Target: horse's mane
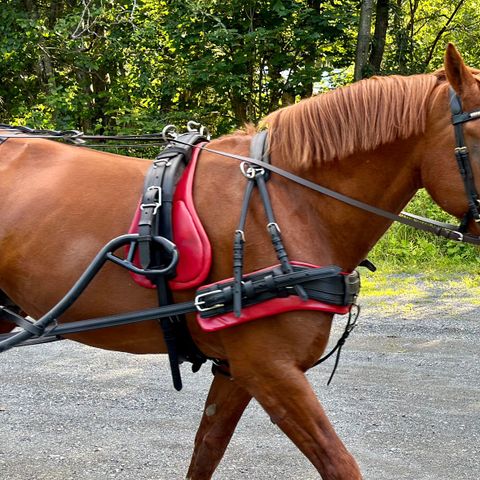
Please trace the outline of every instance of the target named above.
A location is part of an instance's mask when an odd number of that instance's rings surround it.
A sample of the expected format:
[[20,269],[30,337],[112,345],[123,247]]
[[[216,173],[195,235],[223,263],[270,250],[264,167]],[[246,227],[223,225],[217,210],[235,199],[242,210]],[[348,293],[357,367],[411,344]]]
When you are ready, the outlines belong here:
[[434,74],[425,74],[406,77],[401,76],[375,77],[323,94],[302,101],[297,104],[283,108],[272,113],[263,120],[262,125],[267,126],[269,130],[270,149],[272,153],[279,154],[288,162],[297,167],[307,167],[316,162],[323,162],[344,158],[357,151],[367,151],[400,138],[406,138],[414,134],[420,134],[425,130],[430,94],[441,79],[441,71]]

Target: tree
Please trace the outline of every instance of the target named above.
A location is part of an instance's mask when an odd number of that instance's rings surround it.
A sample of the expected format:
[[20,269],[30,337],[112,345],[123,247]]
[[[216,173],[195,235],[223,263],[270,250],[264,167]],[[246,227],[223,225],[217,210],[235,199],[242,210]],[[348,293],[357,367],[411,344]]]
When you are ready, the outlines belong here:
[[364,77],[364,71],[367,64],[368,54],[370,46],[371,36],[371,24],[373,4],[373,0],[362,0],[361,5],[360,17],[358,31],[358,35],[355,59],[354,80],[357,81]]
[[480,56],[480,48],[475,40],[479,36],[478,10],[480,0],[375,0],[364,0],[360,11],[358,0],[236,0],[228,2],[216,0],[141,0],[4,0],[0,13],[0,121],[42,127],[79,128],[89,132],[158,132],[168,123],[184,124],[185,120],[196,119],[211,127],[215,134],[229,131],[248,122],[256,122],[268,112],[317,92],[351,81],[354,71],[357,78],[374,74],[415,73],[440,66],[444,41],[454,41],[461,47],[466,59],[474,64]]
[[368,74],[377,74],[381,72],[381,65],[385,48],[389,19],[389,10],[390,4],[389,0],[377,0],[375,18],[375,26],[371,49],[368,64]]
[[218,132],[227,131],[248,121],[255,122],[269,111],[312,94],[314,85],[325,72],[351,64],[355,18],[349,15],[355,0],[338,0],[334,3],[320,0],[271,0],[226,2],[199,0],[181,2],[145,0],[140,3],[134,0],[86,0],[82,3],[71,0],[5,0],[0,13],[0,90],[4,118],[43,127],[76,128],[97,132],[159,129],[163,124],[195,118],[213,126]]

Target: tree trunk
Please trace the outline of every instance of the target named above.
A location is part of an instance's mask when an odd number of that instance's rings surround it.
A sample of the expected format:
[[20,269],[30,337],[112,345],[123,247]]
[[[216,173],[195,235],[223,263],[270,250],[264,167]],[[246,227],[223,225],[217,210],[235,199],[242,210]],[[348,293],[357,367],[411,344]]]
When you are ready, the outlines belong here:
[[367,62],[371,36],[371,22],[372,16],[373,0],[362,0],[358,33],[356,53],[354,75],[354,80],[357,81],[363,78],[365,69]]
[[369,60],[368,73],[370,75],[374,75],[379,73],[384,52],[389,18],[389,0],[377,0],[374,37],[373,36],[372,47]]
[[247,107],[247,103],[244,98],[236,92],[230,92],[230,98],[232,110],[239,126],[242,126],[248,123]]

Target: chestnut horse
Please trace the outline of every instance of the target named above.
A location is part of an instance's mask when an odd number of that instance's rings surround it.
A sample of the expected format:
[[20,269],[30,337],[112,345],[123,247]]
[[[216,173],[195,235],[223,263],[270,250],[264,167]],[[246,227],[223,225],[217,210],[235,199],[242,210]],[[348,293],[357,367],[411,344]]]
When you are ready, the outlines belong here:
[[[274,112],[264,120],[269,130],[271,162],[312,181],[377,207],[398,213],[422,186],[444,210],[460,218],[467,212],[467,197],[453,154],[455,145],[448,95],[449,85],[458,93],[466,111],[480,108],[480,73],[466,66],[455,48],[450,44],[445,55],[445,69],[432,74],[402,77],[373,78]],[[31,317],[38,318],[59,300],[106,242],[128,230],[150,162],[56,143],[47,140],[18,138],[5,141],[0,147],[0,290]],[[333,315],[316,312],[285,313],[213,333],[203,333],[193,317],[187,320],[193,339],[206,356],[228,360],[232,379],[219,374],[214,377],[196,438],[194,451],[187,477],[193,480],[209,480],[222,457],[240,417],[252,397],[314,465],[324,480],[357,480],[362,478],[358,465],[335,432],[304,374],[319,359],[328,341]],[[273,174],[268,185],[289,258],[318,265],[337,264],[346,271],[354,269],[387,229],[391,222],[301,187]],[[195,203],[211,242],[214,258],[208,282],[231,277],[233,233],[237,227],[245,183],[237,161],[205,150],[201,155],[194,186]],[[128,272],[108,264],[61,321],[67,322],[156,306],[155,292],[134,285]],[[70,335],[70,339],[96,347],[140,354],[166,352],[161,330],[156,320],[142,323]],[[246,230],[245,273],[277,263],[266,230],[263,209],[258,197],[252,200]],[[246,156],[249,152],[252,130],[212,140],[208,148]],[[471,151],[475,178],[480,178],[480,121],[464,124],[465,140]],[[193,291],[175,296],[178,302],[193,298]],[[478,234],[478,226],[469,225],[470,232]]]

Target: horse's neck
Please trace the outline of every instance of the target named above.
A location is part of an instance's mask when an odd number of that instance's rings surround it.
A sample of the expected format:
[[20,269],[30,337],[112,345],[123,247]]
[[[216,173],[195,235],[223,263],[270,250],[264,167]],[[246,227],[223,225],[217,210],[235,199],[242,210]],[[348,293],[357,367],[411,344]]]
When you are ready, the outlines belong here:
[[[296,256],[303,255],[301,259],[317,263],[335,263],[347,269],[351,269],[361,261],[390,225],[389,221],[304,188],[291,184],[282,188],[279,201],[284,207],[278,209],[282,221],[289,222],[288,236],[294,236],[296,241],[288,243],[299,250]],[[324,164],[311,169],[306,175],[318,183],[342,194],[392,212],[398,212],[406,205],[420,185],[414,152],[415,141],[402,141],[379,148],[373,152],[358,154],[342,160]]]

